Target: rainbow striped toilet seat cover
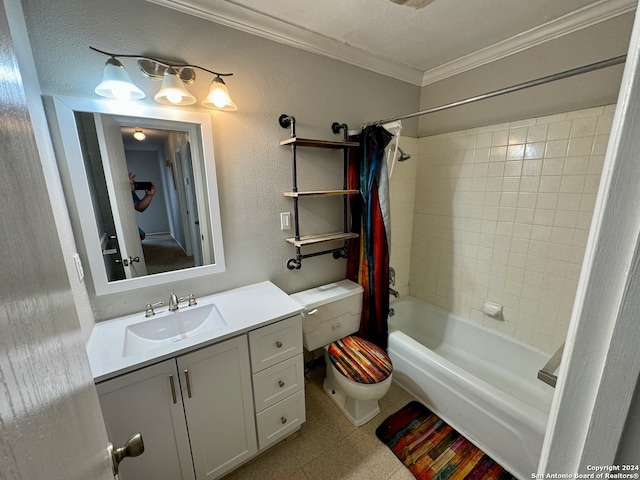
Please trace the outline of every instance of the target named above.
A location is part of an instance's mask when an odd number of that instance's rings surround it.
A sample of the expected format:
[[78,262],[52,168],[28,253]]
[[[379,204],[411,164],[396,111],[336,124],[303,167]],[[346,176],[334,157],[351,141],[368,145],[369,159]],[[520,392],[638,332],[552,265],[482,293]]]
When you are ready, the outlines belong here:
[[367,384],[373,384],[381,382],[390,376],[393,368],[392,363],[388,355],[378,346],[357,336],[353,335],[342,338],[332,343],[328,347],[328,354],[331,362],[340,373],[347,378],[358,383]]

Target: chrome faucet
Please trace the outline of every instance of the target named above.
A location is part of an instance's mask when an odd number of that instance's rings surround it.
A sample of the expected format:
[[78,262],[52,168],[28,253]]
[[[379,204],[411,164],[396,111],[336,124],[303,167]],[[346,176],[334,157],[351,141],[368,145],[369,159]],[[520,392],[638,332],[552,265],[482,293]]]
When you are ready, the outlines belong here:
[[178,298],[173,291],[170,295],[168,311],[174,312],[179,309],[179,302],[186,300],[189,300],[188,306],[193,306],[198,305],[194,294],[192,293],[187,297]]
[[390,295],[394,296],[395,298],[399,298],[400,296],[399,292],[393,289],[394,288],[389,288],[389,291]]
[[175,293],[171,291],[168,306],[168,310],[174,312],[178,310],[179,308],[179,300]]

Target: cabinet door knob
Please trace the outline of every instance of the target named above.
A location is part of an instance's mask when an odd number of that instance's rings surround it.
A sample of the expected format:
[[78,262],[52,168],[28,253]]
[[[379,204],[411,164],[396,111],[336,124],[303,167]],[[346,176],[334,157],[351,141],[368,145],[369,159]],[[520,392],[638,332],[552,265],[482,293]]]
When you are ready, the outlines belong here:
[[285,383],[281,380],[278,381],[278,385],[280,388],[284,387]]
[[276,347],[279,348],[281,348],[283,346],[282,342],[278,341],[276,343]]
[[282,418],[281,416],[281,423],[284,424],[287,422],[287,418],[283,416]]

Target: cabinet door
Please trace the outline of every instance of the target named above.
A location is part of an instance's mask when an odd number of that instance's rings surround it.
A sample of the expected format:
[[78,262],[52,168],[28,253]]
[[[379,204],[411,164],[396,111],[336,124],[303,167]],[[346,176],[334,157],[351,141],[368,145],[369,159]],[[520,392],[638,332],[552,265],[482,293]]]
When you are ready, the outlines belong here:
[[194,464],[197,480],[213,479],[218,478],[255,454],[257,450],[254,418],[248,346],[246,335],[242,336],[187,354],[177,359]]
[[[169,360],[99,384],[97,389],[109,437],[114,445],[122,446],[133,433],[140,432],[143,438],[145,449],[144,453],[133,461],[125,458],[120,465],[119,480],[194,480],[194,473],[184,415],[182,400],[179,389],[178,375],[175,360]],[[174,390],[171,384],[173,380]]]

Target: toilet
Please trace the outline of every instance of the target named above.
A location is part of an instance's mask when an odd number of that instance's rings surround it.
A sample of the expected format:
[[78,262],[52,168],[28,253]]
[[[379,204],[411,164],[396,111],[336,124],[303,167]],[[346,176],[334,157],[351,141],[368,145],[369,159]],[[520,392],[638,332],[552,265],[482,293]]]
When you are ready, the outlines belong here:
[[377,415],[380,411],[378,402],[389,390],[392,380],[392,365],[388,356],[381,348],[355,335],[359,328],[362,307],[363,287],[349,280],[343,280],[293,294],[290,296],[305,308],[303,315],[303,342],[305,349],[310,352],[323,347],[326,366],[326,374],[323,384],[324,390],[348,419],[356,426],[361,426]]

